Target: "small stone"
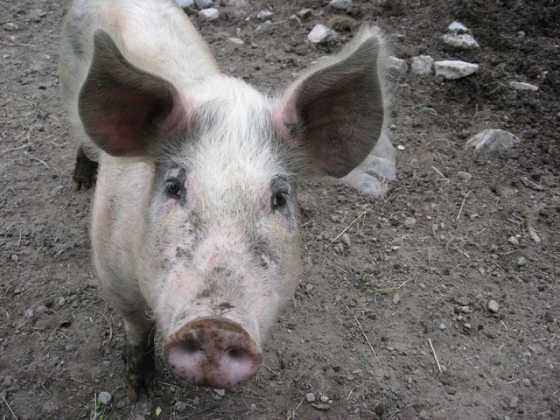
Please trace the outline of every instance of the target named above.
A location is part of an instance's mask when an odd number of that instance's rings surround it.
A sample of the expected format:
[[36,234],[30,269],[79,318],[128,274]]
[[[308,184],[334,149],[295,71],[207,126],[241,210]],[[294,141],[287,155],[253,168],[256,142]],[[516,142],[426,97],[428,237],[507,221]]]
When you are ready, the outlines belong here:
[[257,18],[262,21],[264,21],[271,20],[274,15],[275,14],[271,11],[267,10],[262,10],[257,14]]
[[400,296],[397,294],[395,294],[392,301],[393,301],[393,304],[398,304],[400,300]]
[[467,32],[468,30],[469,29],[459,22],[455,21],[454,21],[449,25],[447,29],[452,32],[461,33]]
[[470,306],[460,306],[462,307],[458,307],[457,310],[458,312],[467,313],[473,312],[472,311],[470,307]]
[[235,37],[232,37],[228,38],[228,40],[233,43],[239,45],[243,45],[244,43],[244,41],[239,38]]
[[112,399],[112,395],[110,393],[103,391],[99,393],[98,397],[98,401],[104,405],[109,405]]
[[530,387],[531,386],[531,382],[530,379],[526,378],[522,380],[523,385],[527,387]]
[[308,35],[308,40],[313,43],[333,43],[337,42],[340,38],[337,32],[329,28],[322,24],[317,24]]
[[225,396],[225,389],[213,389],[214,392],[221,397]]
[[19,256],[14,254],[14,255],[11,256],[11,260],[14,262],[18,262],[19,260]]
[[206,9],[210,7],[212,5],[213,1],[214,0],[194,0],[197,6],[201,9]]
[[257,409],[256,403],[255,405],[254,403],[250,405],[250,409],[253,411]]
[[445,60],[434,62],[434,67],[436,76],[441,76],[448,80],[454,80],[462,78],[470,75],[474,73],[479,70],[479,65],[458,60]]
[[518,246],[519,245],[519,241],[515,236],[511,236],[508,240],[509,243],[515,246]]
[[339,10],[345,10],[349,8],[352,4],[352,0],[330,0],[332,1],[328,4],[332,7]]
[[334,251],[338,253],[342,253],[344,250],[344,244],[340,243],[339,243],[334,246]]
[[525,266],[527,263],[527,259],[523,256],[519,258],[517,262],[517,265],[521,267],[521,266]]
[[189,8],[194,6],[194,0],[175,0],[175,3],[179,5],[182,8]]
[[497,313],[499,310],[499,305],[496,301],[492,300],[491,299],[488,303],[487,307],[489,311],[493,313]]
[[34,314],[34,313],[33,309],[27,309],[24,314],[25,317],[29,319],[33,318]]
[[4,378],[2,383],[5,388],[10,387],[12,385],[12,381],[10,376],[8,375],[7,374]]
[[213,21],[218,19],[219,17],[219,13],[218,9],[214,8],[208,8],[206,9],[200,10],[198,14],[202,18],[207,21]]
[[472,175],[468,172],[462,171],[460,171],[456,173],[457,178],[458,178],[465,181],[469,181],[472,177]]
[[443,331],[444,330],[446,329],[446,325],[442,323],[441,323],[439,327],[439,329]]
[[311,292],[313,289],[314,288],[313,285],[308,283],[305,287],[307,292]]
[[328,403],[329,399],[329,397],[325,396],[321,396],[320,399],[320,401],[324,403]]
[[511,398],[509,404],[509,408],[511,408],[513,409],[518,407],[518,397],[515,396]]
[[416,227],[416,223],[417,223],[416,219],[412,217],[408,217],[410,218],[406,218],[404,222],[404,225],[406,229],[413,229]]
[[442,41],[446,44],[452,47],[462,49],[473,49],[480,48],[480,46],[477,42],[471,35],[467,34],[446,34],[442,36]]
[[315,402],[316,399],[314,393],[310,392],[305,395],[306,400],[308,403],[312,403]]
[[37,312],[44,313],[50,313],[51,311],[50,309],[45,306],[41,305],[36,308]]
[[538,91],[539,87],[538,86],[523,82],[519,82],[513,81],[509,83],[510,87],[516,90],[533,91]]
[[311,17],[313,12],[312,9],[307,8],[303,8],[305,9],[301,9],[298,13],[297,11],[297,16],[302,19],[307,19]]
[[468,139],[464,147],[473,147],[478,151],[487,151],[491,152],[493,151],[510,149],[512,147],[516,144],[520,143],[520,139],[511,133],[507,131],[499,129],[486,129]]
[[403,60],[393,56],[389,56],[386,62],[387,68],[390,69],[394,70],[398,73],[402,75],[405,75],[408,71],[408,65],[405,60]]
[[434,60],[431,56],[427,55],[421,55],[412,58],[411,65],[411,69],[412,73],[421,76],[430,74],[433,72]]
[[341,242],[349,247],[351,247],[351,240],[348,234],[346,233],[345,233],[341,236],[340,240]]

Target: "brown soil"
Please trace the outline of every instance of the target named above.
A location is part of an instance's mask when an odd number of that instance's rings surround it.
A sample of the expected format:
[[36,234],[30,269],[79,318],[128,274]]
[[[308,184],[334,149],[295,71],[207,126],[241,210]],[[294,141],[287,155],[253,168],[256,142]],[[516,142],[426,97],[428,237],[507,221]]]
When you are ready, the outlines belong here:
[[[434,76],[419,78],[409,73],[395,81],[392,140],[405,148],[398,155],[398,180],[390,183],[385,201],[360,196],[348,187],[302,184],[301,222],[304,240],[305,274],[291,304],[284,310],[265,347],[264,363],[256,379],[222,396],[212,390],[191,387],[174,378],[158,359],[159,388],[155,398],[134,403],[127,401],[121,353],[124,341],[123,323],[101,297],[91,273],[88,225],[91,194],[70,192],[75,150],[58,97],[57,50],[64,7],[56,0],[6,0],[0,6],[0,361],[0,418],[5,419],[143,419],[218,419],[560,419],[560,139],[560,2],[556,0],[497,1],[467,0],[391,0],[387,2],[356,0],[348,13],[333,11],[326,0],[250,1],[245,9],[221,7],[222,17],[212,24],[193,18],[225,71],[267,90],[279,90],[310,62],[332,49],[307,43],[310,28],[335,16],[378,22],[390,34],[403,34],[393,45],[395,56],[405,59],[421,54],[480,63],[479,73],[450,83]],[[522,138],[520,144],[507,152],[480,155],[463,148],[466,138],[487,128],[503,128]],[[446,47],[439,38],[454,19],[465,24],[482,48],[464,52]],[[508,85],[513,79],[539,85],[539,92],[514,91]],[[299,25],[288,18],[306,6],[314,12]],[[254,16],[263,8],[275,11],[271,24],[260,23]],[[94,403],[100,391],[108,391],[114,397],[109,407]],[[352,246],[337,247],[342,231],[349,235]],[[490,299],[500,304],[497,314],[487,310]],[[414,216],[417,226],[407,230],[404,220]],[[468,182],[456,176],[460,170],[473,176]],[[227,39],[236,36],[246,42],[240,46]],[[310,404],[304,396],[312,391],[317,400]]]

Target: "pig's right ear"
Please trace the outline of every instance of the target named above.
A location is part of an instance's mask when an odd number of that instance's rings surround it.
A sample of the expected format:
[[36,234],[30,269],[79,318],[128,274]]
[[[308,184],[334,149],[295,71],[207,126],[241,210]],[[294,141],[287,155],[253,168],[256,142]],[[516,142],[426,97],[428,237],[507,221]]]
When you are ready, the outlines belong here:
[[384,98],[379,76],[378,57],[381,47],[381,39],[372,34],[349,45],[337,56],[327,58],[291,86],[273,109],[273,118],[280,133],[289,143],[294,143],[303,148],[308,159],[306,174],[313,176],[322,176],[326,175],[340,178],[346,175],[366,158],[380,137],[384,119]]
[[105,31],[97,30],[94,36],[94,53],[89,72],[80,92],[78,104],[79,114],[87,134],[101,149],[114,156],[140,156],[146,154],[153,145],[185,124],[187,119],[187,113],[177,91],[171,83],[137,68],[128,62],[121,53],[115,43]]

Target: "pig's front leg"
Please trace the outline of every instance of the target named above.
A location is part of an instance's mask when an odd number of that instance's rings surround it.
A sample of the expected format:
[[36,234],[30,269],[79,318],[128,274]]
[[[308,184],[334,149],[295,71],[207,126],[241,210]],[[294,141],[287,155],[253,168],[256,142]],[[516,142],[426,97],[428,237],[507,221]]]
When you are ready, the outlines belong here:
[[83,146],[80,146],[77,154],[75,167],[73,175],[72,190],[75,191],[84,191],[89,189],[95,184],[97,176],[98,163],[90,159],[85,152]]
[[125,319],[126,337],[126,347],[123,355],[127,368],[127,395],[131,401],[137,401],[142,388],[146,390],[148,396],[153,397],[155,392],[155,363],[154,340],[154,327],[153,323],[147,321],[138,323],[136,319],[134,323]]

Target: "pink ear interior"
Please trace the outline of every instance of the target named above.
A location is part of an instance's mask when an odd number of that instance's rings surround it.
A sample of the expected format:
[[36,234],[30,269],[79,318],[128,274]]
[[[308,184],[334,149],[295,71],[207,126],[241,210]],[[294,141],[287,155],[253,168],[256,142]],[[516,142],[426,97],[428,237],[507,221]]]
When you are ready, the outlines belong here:
[[79,112],[86,132],[97,145],[109,154],[116,156],[131,156],[145,154],[151,145],[161,140],[165,135],[186,123],[186,112],[176,89],[167,81],[138,69],[126,61],[109,35],[102,31],[97,31],[94,37],[94,55],[88,76],[82,87],[79,98]]

